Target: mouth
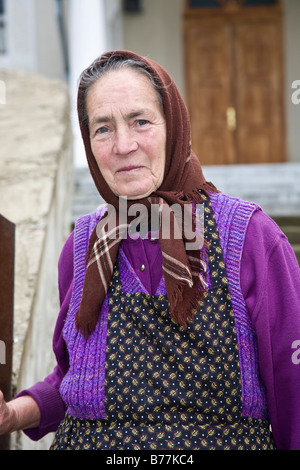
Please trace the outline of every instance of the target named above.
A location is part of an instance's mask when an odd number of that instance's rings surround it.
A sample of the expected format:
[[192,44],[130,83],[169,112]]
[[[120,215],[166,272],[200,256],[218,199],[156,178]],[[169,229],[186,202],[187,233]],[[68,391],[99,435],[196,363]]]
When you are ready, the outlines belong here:
[[119,173],[134,172],[139,170],[143,168],[143,166],[125,166],[127,167],[123,167],[118,170],[118,174]]

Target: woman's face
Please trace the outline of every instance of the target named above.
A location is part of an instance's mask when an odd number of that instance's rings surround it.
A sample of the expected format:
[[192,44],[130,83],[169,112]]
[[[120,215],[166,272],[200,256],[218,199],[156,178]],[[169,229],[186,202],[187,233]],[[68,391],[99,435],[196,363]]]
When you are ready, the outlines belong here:
[[88,115],[91,147],[100,171],[112,191],[118,196],[122,196],[131,199],[140,199],[148,196],[159,187],[163,182],[166,156],[166,122],[158,98],[157,93],[148,78],[141,73],[129,68],[121,70],[110,71],[93,85],[88,92],[86,105]]

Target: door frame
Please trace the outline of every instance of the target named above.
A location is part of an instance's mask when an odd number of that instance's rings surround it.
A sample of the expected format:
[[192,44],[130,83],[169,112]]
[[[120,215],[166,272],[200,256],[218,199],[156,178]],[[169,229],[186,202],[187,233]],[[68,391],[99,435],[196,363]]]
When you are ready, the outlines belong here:
[[188,29],[191,25],[196,25],[200,20],[205,22],[213,19],[217,20],[237,22],[240,20],[243,21],[259,23],[261,21],[275,21],[278,23],[279,33],[281,37],[279,54],[281,59],[281,66],[278,71],[280,83],[282,84],[280,95],[279,97],[282,117],[282,162],[287,161],[286,127],[286,122],[284,100],[284,85],[285,81],[284,60],[284,34],[283,9],[282,0],[277,0],[277,5],[267,6],[255,6],[243,7],[233,0],[231,4],[220,8],[213,8],[209,7],[201,8],[189,8],[190,0],[185,0],[183,19],[183,24],[185,68],[185,79],[186,93],[188,108],[191,104],[191,91],[189,88],[188,51],[187,52],[188,43],[187,39]]

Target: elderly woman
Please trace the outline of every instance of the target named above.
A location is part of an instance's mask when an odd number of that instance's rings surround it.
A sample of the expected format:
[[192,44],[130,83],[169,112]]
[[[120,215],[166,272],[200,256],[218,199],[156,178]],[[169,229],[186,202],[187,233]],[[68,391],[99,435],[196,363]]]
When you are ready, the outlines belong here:
[[[54,335],[54,349],[57,360],[57,367],[45,380],[22,392],[7,405],[2,399],[0,410],[0,428],[3,433],[22,428],[35,441],[49,432],[57,432],[51,449],[156,449],[160,450],[231,449],[300,449],[299,352],[300,328],[300,270],[293,251],[286,238],[275,224],[257,205],[221,194],[213,185],[205,181],[198,159],[191,150],[189,117],[184,103],[173,81],[164,69],[154,62],[127,51],[115,51],[99,57],[81,76],[78,98],[79,119],[89,167],[97,188],[107,205],[78,220],[62,251],[59,266],[59,287],[61,307]],[[196,237],[197,244],[187,244],[190,234],[171,208],[191,207],[194,235],[203,212],[204,244]],[[146,216],[140,224],[132,224],[133,217],[126,216],[137,202]],[[158,207],[159,223],[154,226],[150,214],[153,206]],[[163,237],[163,225],[168,218],[173,229]],[[140,233],[146,221],[147,233]]]

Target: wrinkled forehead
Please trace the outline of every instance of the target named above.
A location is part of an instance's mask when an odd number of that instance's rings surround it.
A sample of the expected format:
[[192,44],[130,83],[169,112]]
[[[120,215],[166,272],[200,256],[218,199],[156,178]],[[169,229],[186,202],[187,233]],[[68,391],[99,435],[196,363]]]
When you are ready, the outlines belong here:
[[168,73],[158,64],[152,60],[144,58],[133,53],[125,51],[121,53],[117,52],[108,53],[101,56],[92,63],[82,74],[80,78],[78,93],[78,115],[80,123],[87,124],[88,119],[86,106],[87,96],[96,84],[113,72],[122,71],[124,72],[129,69],[134,73],[138,74],[146,78],[152,86],[156,93],[157,98],[163,112],[165,107],[166,88],[169,88],[172,80],[168,75],[167,83],[164,78]]
[[114,104],[116,105],[121,104],[125,105],[129,109],[134,109],[142,103],[144,107],[151,106],[158,106],[164,116],[164,110],[162,96],[158,87],[153,84],[148,75],[129,66],[123,68],[114,70],[110,70],[104,75],[99,78],[87,91],[85,104],[88,121],[90,125],[91,113],[92,107],[108,107]]

